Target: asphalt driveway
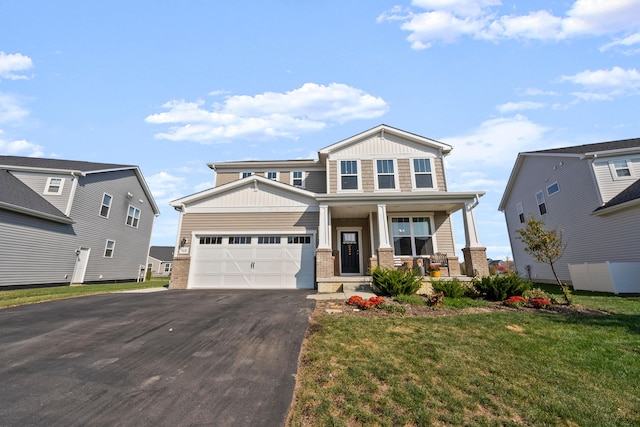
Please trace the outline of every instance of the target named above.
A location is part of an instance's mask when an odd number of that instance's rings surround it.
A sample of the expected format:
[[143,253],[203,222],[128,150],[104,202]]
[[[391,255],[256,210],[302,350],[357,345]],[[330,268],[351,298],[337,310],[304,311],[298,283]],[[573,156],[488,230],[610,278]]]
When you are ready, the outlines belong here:
[[90,296],[11,308],[0,310],[0,425],[5,426],[81,426],[92,425],[125,426],[184,426],[204,425],[227,426],[283,426],[292,396],[300,347],[315,302],[306,298],[312,291],[191,291],[171,290],[153,293],[125,293]]

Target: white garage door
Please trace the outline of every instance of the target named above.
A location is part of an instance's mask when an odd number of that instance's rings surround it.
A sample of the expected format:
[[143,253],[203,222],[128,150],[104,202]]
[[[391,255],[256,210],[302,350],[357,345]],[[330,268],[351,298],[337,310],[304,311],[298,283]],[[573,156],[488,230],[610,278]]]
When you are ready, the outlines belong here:
[[313,235],[256,235],[250,236],[200,235],[193,239],[192,254],[188,286],[190,288],[253,288],[258,289],[299,288],[314,289],[314,255],[315,247]]

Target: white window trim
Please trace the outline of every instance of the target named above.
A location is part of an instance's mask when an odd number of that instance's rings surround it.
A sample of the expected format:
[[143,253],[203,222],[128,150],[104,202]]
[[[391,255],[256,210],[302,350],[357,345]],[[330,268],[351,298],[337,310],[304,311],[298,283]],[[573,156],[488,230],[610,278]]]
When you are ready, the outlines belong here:
[[[516,208],[518,219],[519,222],[522,223],[526,222],[526,219],[524,215],[523,203],[521,202],[517,202],[516,204]],[[520,215],[522,215],[522,218],[523,220],[520,219]]]
[[[635,180],[636,178],[634,171],[633,164],[631,160],[627,158],[617,159],[609,160],[608,163],[611,173],[612,177],[614,181],[623,180]],[[625,161],[627,164],[627,168],[631,174],[628,176],[618,176],[616,166],[615,168],[614,161]]]
[[[116,241],[115,240],[107,239],[105,245],[105,247],[103,253],[103,257],[106,258],[113,258],[113,256],[115,252]],[[110,241],[111,243],[112,241],[113,245],[111,248],[111,255],[109,256],[107,256],[107,252]]]
[[[410,163],[411,176],[412,186],[412,191],[431,191],[438,190],[437,179],[436,179],[434,158],[430,157],[413,157],[409,159]],[[414,163],[415,159],[424,159],[430,161],[431,173],[433,187],[427,188],[422,188],[417,187],[416,180],[416,173]]]
[[[361,163],[359,159],[339,159],[336,166],[337,178],[337,191],[340,192],[350,193],[357,192],[362,192],[362,172]],[[355,161],[357,166],[358,171],[356,175],[357,181],[357,189],[342,189],[342,183],[341,162],[344,161]]]
[[[557,181],[547,186],[546,189],[547,196],[552,196],[560,192],[560,188],[558,183]],[[549,192],[549,188],[553,186],[557,186],[558,190],[552,193]]]
[[255,175],[255,172],[249,171],[243,171],[239,172],[239,179],[247,178],[242,176],[245,174],[249,174],[249,176],[251,176]]
[[[297,170],[294,170],[290,171],[290,185],[295,186],[295,187],[304,189],[306,184],[306,173],[305,171]],[[302,177],[301,179],[302,181],[300,186],[295,185],[294,182],[294,172],[300,172],[302,173]]]
[[[398,176],[398,170],[397,159],[383,158],[378,159],[373,160],[374,189],[374,191],[385,192],[395,192],[400,191],[399,181]],[[378,171],[377,164],[378,160],[391,160],[393,165],[394,188],[385,188],[379,189],[379,181],[378,179],[380,175]],[[392,174],[381,174],[385,176]]]
[[[546,215],[548,213],[548,209],[545,196],[544,197],[544,193],[542,190],[537,192],[536,193],[535,195],[536,205],[538,209],[538,213],[542,216],[542,215]],[[544,205],[545,212],[543,213],[540,212],[540,205]],[[539,202],[538,198],[538,194],[542,194],[542,203]]]
[[[394,257],[415,257],[413,258],[425,257],[425,255],[415,255],[416,251],[413,230],[413,218],[420,218],[424,217],[429,218],[431,231],[433,233],[430,235],[434,254],[438,252],[435,229],[435,215],[432,213],[426,213],[422,214],[418,213],[413,213],[409,215],[398,214],[390,215],[387,217],[390,242],[391,246],[394,252]],[[395,248],[393,238],[393,232],[392,219],[394,218],[409,218],[409,222],[411,225],[411,235],[412,255],[395,255]]]
[[[140,209],[133,205],[129,205],[128,209],[127,207],[127,212],[125,220],[125,225],[126,225],[133,228],[139,228],[139,226],[141,219],[141,209]],[[137,223],[136,225],[133,225],[134,221],[132,220],[132,224],[127,224],[127,223],[129,216],[129,212],[130,208],[134,208],[134,213],[133,218],[134,220],[136,219],[135,214],[136,210],[138,212]]]
[[[43,194],[50,195],[60,195],[62,194],[65,181],[65,179],[61,177],[48,177],[46,182],[45,189]],[[60,180],[60,184],[58,190],[54,192],[55,191],[49,191],[50,186],[52,180]]]
[[[277,171],[266,171],[264,175],[266,177],[264,178],[270,179],[276,181],[278,181],[280,177],[280,173]],[[269,173],[273,173],[275,174],[275,178],[269,178],[268,175]]]
[[[99,214],[99,216],[103,218],[108,219],[111,211],[111,209],[113,202],[113,196],[110,194],[105,192],[103,195],[100,205]],[[104,205],[104,199],[105,195],[111,197],[110,202],[108,206],[107,213],[106,217],[102,215],[102,207],[107,205]]]

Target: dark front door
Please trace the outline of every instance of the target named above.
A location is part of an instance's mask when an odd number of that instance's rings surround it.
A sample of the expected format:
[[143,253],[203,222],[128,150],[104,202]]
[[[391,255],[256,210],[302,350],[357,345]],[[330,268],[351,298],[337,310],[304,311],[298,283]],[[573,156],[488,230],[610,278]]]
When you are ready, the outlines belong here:
[[344,274],[356,274],[360,273],[359,256],[358,235],[358,231],[341,231],[341,264],[342,268],[341,272]]

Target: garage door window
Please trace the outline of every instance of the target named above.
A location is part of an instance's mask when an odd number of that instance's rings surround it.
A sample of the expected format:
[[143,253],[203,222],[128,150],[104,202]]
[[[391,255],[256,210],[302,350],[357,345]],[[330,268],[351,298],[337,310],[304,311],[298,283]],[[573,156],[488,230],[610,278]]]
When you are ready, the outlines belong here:
[[251,244],[251,237],[249,236],[231,236],[233,237],[229,237],[229,244]]
[[258,237],[258,244],[280,244],[281,240],[282,239],[278,236],[262,236]]
[[222,237],[212,236],[203,236],[199,238],[199,243],[202,245],[217,245],[222,244]]
[[288,239],[288,244],[310,244],[311,242],[311,237],[307,235],[305,236],[289,236]]

